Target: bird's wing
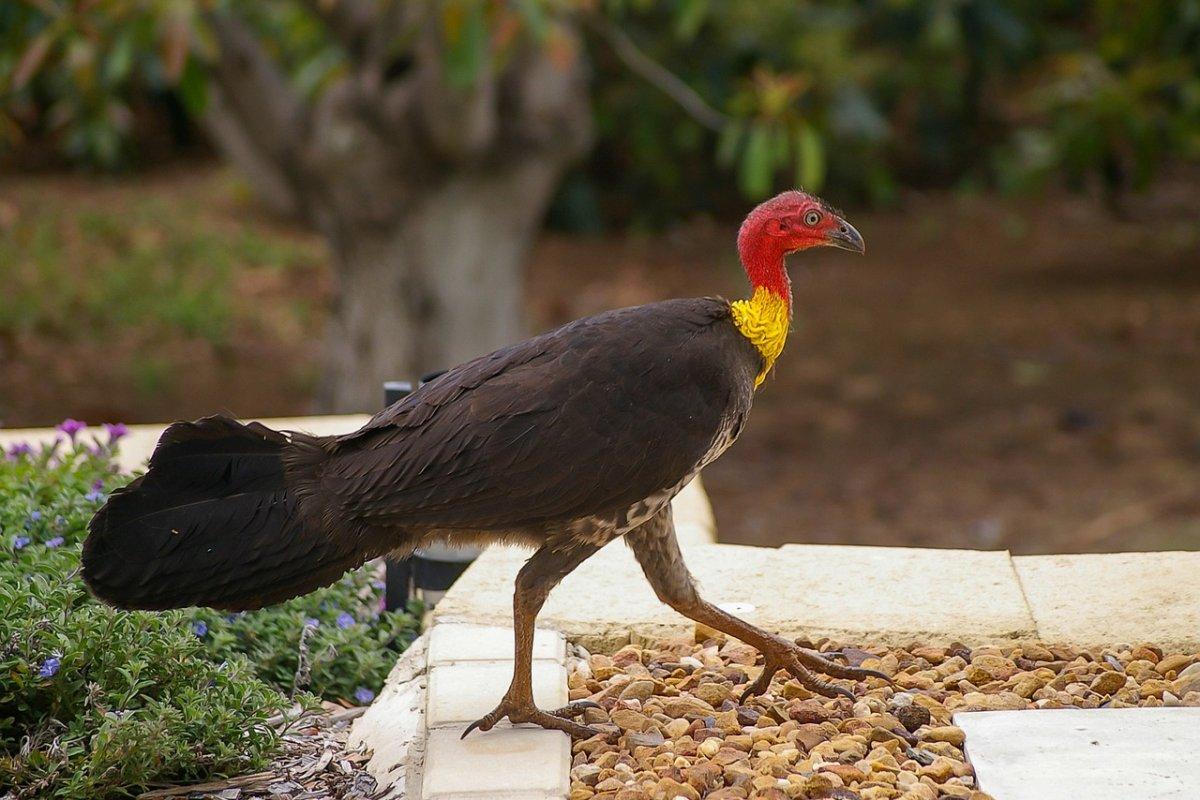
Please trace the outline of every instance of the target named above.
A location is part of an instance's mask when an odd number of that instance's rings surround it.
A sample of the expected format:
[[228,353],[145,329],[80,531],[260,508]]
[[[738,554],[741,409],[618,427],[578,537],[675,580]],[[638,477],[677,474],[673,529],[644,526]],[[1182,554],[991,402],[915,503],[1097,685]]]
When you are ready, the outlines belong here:
[[721,353],[722,347],[738,349],[727,333],[728,304],[718,299],[660,303],[596,315],[457,367],[378,416],[360,431],[341,438],[321,470],[317,491],[346,518],[382,525],[502,529],[547,524],[624,508],[675,484],[707,453],[732,407],[745,403],[758,364],[744,353]]

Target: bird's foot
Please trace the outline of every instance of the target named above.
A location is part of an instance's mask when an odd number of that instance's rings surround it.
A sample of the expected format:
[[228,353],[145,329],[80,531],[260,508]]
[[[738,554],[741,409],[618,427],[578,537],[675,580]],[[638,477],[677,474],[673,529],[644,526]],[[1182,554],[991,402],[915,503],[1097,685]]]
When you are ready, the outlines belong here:
[[564,731],[573,738],[585,739],[603,733],[599,729],[573,721],[588,708],[601,708],[597,703],[590,701],[576,701],[556,710],[546,711],[536,708],[531,699],[522,701],[506,696],[497,708],[472,724],[464,731],[461,738],[464,738],[474,730],[488,731],[506,716],[513,724],[532,723],[546,729]]
[[763,650],[765,665],[762,674],[744,690],[740,702],[744,702],[753,696],[764,693],[779,670],[786,670],[806,688],[815,693],[827,697],[846,697],[853,701],[857,698],[850,689],[832,683],[817,676],[814,671],[832,678],[860,681],[869,678],[879,678],[891,684],[891,677],[879,671],[840,664],[815,651],[803,648],[781,639],[777,646]]

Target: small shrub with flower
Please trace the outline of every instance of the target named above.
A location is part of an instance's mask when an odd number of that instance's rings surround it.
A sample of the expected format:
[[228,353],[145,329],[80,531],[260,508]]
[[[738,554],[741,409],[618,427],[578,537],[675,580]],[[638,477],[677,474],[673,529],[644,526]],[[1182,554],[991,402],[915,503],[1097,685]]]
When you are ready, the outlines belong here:
[[[290,697],[311,702],[304,690],[354,704],[371,701],[398,654],[416,635],[417,624],[412,615],[380,611],[381,590],[366,569],[350,574],[337,585],[277,607],[233,616],[201,608],[163,613],[116,611],[92,599],[79,576],[79,555],[89,519],[111,490],[129,479],[118,474],[112,458],[122,425],[95,434],[80,422],[66,420],[57,443],[49,447],[15,446],[0,454],[0,785],[19,798],[125,797],[154,782],[183,782],[262,769],[276,750],[279,738],[265,720],[290,705]],[[311,677],[307,686],[294,684],[301,657]]]
[[291,693],[301,660],[300,636],[304,633],[304,659],[310,679],[307,686],[298,686],[324,698],[364,705],[374,697],[400,653],[417,636],[419,615],[384,611],[381,604],[383,584],[373,578],[370,569],[362,569],[346,574],[338,584],[269,609],[232,615],[203,608],[192,613],[192,629],[215,659],[222,660],[236,654],[248,657],[258,678],[282,691]]

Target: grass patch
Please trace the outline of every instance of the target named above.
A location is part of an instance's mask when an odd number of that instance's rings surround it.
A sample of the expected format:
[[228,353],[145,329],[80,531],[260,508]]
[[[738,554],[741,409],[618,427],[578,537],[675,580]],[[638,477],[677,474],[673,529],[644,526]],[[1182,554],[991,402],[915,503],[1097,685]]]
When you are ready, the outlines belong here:
[[78,338],[111,338],[125,329],[136,329],[147,335],[193,338],[219,345],[226,344],[239,319],[254,316],[254,307],[240,305],[234,281],[239,271],[256,269],[273,273],[312,268],[320,258],[310,241],[267,235],[250,224],[234,225],[208,218],[199,203],[204,193],[170,202],[155,194],[121,193],[113,204],[73,204],[66,193],[55,192],[52,196],[23,198],[6,225],[0,226],[0,284],[5,287],[5,302],[0,305],[0,335],[33,334],[68,341]]

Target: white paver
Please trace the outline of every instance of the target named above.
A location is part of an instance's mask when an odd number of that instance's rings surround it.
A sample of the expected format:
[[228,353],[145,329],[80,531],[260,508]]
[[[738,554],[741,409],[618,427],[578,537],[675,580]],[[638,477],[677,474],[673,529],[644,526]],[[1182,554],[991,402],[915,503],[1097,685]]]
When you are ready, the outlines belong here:
[[[512,660],[514,653],[514,634],[512,629],[507,627],[448,623],[435,626],[430,633],[429,662],[430,667],[465,661],[487,661]],[[533,659],[553,661],[560,664],[564,662],[566,650],[565,638],[560,632],[546,629],[536,629],[533,648]]]
[[1013,560],[1042,640],[1082,647],[1100,647],[1149,642],[1168,649],[1190,652],[1200,649],[1200,570],[1200,552],[1151,552],[1017,557]]
[[953,722],[966,732],[966,753],[975,770],[979,788],[999,800],[1196,800],[1200,792],[1200,708],[1135,708],[1127,709],[1065,709],[956,713]]
[[430,730],[427,745],[422,800],[484,800],[514,800],[518,798],[565,798],[569,791],[570,739],[565,733],[537,728],[496,728],[490,731],[473,733],[465,739],[460,739],[460,731],[450,728]]
[[[426,723],[429,728],[452,726],[460,731],[468,724],[480,718],[495,708],[510,685],[514,665],[509,662],[467,662],[433,667],[430,672]],[[533,662],[533,685],[535,702],[539,708],[550,710],[565,706],[568,700],[566,667],[552,661],[541,660]],[[510,724],[505,720],[502,725]]]
[[[1035,639],[1036,632],[1008,553],[900,548],[787,545],[779,549],[712,544],[683,546],[685,561],[699,582],[702,594],[712,602],[753,605],[748,620],[786,635],[899,644],[919,640],[937,644],[959,640],[969,645]],[[569,575],[550,595],[538,623],[563,631],[569,639],[593,650],[611,651],[630,641],[691,635],[696,625],[659,601],[623,542],[611,543]],[[527,556],[525,552],[491,547],[468,570],[433,611],[436,620],[510,625],[514,576]]]

